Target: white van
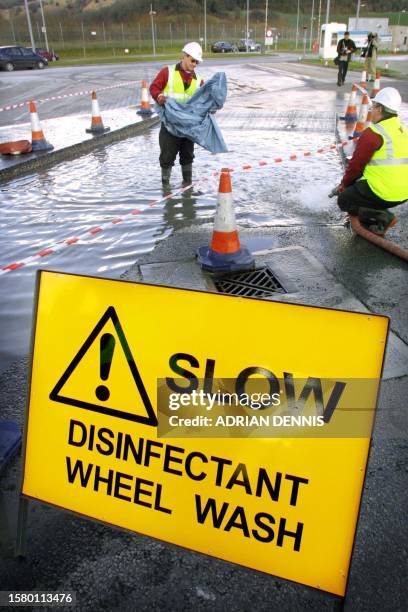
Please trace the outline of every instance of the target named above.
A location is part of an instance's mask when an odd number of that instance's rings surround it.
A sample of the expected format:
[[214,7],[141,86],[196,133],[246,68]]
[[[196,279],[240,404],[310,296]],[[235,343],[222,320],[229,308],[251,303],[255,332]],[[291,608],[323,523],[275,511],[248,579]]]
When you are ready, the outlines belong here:
[[[324,59],[333,59],[337,54],[337,47],[338,41],[344,37],[344,32],[348,30],[345,23],[334,23],[324,24],[321,27],[319,46],[319,56]],[[349,30],[350,34],[350,39],[353,40],[357,48],[360,49],[367,45],[369,30]],[[382,48],[388,48],[392,40],[392,35],[388,33],[378,34],[378,40]]]
[[319,46],[319,56],[324,59],[334,59],[337,55],[337,45],[340,39],[343,37],[344,33],[347,29],[346,24],[333,22],[334,23],[324,24],[321,27]]

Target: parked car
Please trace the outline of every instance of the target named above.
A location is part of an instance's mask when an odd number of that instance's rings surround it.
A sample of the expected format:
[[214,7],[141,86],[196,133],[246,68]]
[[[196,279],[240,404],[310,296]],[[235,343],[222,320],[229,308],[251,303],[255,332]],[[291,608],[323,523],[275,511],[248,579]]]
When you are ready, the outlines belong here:
[[234,45],[233,46],[230,42],[222,41],[218,41],[220,42],[215,42],[211,47],[211,51],[214,53],[221,53],[232,52],[235,50]]
[[36,48],[35,50],[37,54],[44,58],[49,62],[51,61],[55,61],[59,60],[59,57],[52,48],[50,51],[46,51],[48,50],[44,48]]
[[261,45],[253,40],[251,39],[241,39],[238,44],[238,50],[241,52],[247,52],[245,51],[254,52],[261,52]]
[[8,71],[12,71],[19,68],[35,68],[42,69],[49,64],[48,63],[47,59],[33,52],[32,49],[20,46],[2,46],[0,49],[0,67]]

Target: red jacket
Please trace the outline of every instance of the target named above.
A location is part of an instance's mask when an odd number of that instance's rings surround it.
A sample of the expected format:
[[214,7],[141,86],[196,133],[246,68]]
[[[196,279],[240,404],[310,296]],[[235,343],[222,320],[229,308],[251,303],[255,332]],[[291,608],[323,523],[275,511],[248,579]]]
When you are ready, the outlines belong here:
[[345,188],[351,185],[362,176],[366,165],[370,161],[376,150],[378,150],[382,145],[383,141],[382,137],[374,132],[370,128],[366,128],[363,132],[357,142],[356,148],[344,174],[341,184],[343,188]]

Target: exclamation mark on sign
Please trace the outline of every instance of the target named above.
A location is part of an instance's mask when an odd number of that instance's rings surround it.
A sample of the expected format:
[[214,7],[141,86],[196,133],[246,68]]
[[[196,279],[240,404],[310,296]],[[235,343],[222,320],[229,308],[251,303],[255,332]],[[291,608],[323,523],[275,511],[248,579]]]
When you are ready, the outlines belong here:
[[[104,381],[108,380],[115,346],[115,340],[114,336],[108,333],[104,333],[100,340],[100,378]],[[97,398],[101,401],[106,401],[110,396],[110,390],[104,385],[99,385],[95,391]]]

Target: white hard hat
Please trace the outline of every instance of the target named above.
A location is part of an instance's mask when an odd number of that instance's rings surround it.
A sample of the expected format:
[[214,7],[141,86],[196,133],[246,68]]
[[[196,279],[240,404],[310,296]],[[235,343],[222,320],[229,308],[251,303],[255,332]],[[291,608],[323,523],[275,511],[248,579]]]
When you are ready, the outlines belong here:
[[186,44],[182,50],[185,53],[191,56],[191,57],[199,62],[203,62],[202,53],[202,49],[199,43],[195,42],[191,42]]
[[398,113],[401,105],[402,100],[398,90],[392,87],[386,87],[380,90],[373,99],[372,102],[380,104],[388,110],[392,112]]

